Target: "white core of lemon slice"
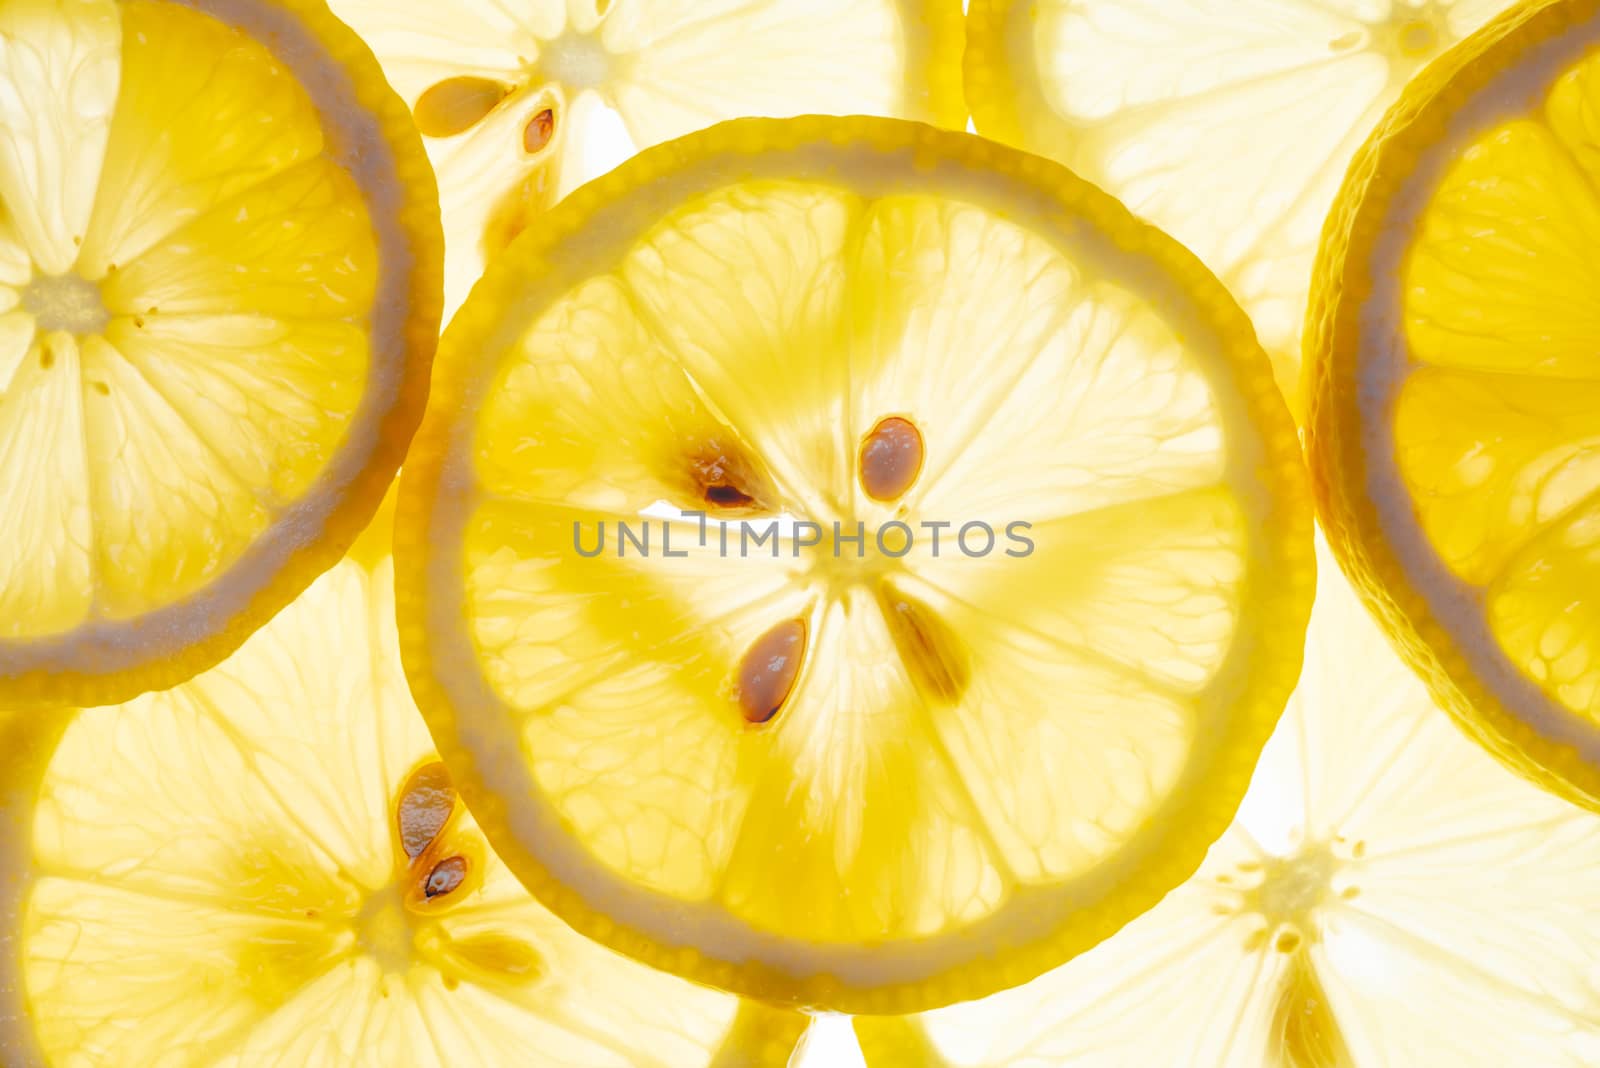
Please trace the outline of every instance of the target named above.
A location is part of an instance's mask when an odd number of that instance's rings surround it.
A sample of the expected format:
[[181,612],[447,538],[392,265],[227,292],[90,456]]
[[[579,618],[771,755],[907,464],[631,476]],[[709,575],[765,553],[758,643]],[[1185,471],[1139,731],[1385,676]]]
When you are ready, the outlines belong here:
[[1373,1068],[1386,1065],[1541,1066],[1577,1068],[1600,1059],[1600,989],[1593,966],[1600,953],[1600,820],[1510,774],[1458,731],[1388,645],[1322,546],[1319,590],[1300,687],[1263,757],[1237,819],[1196,876],[1108,942],[1031,984],[970,1004],[905,1019],[860,1019],[856,1023],[869,1068],[1049,1068],[1196,1064],[1226,1068]]
[[[394,622],[392,560],[378,555],[340,563],[224,663],[174,690],[146,695],[125,706],[83,711],[63,727],[0,713],[5,792],[0,885],[0,1052],[8,1068],[59,1066],[267,1064],[320,1068],[538,1064],[552,1068],[697,1068],[784,1064],[806,1021],[651,971],[589,943],[535,903],[483,844],[477,826],[459,804],[415,863],[402,845],[397,802],[411,772],[437,759],[400,670]],[[421,885],[439,864],[458,856],[469,868],[460,887],[428,899]]]
[[[501,853],[531,888],[580,929],[655,964],[753,995],[844,1010],[936,1003],[1013,982],[1095,942],[1146,904],[1220,831],[1295,674],[1311,564],[1297,445],[1245,320],[1194,260],[1055,165],[971,138],[890,119],[735,121],[645,154],[576,195],[497,263],[453,325],[427,431],[407,462],[398,539],[407,670],[444,755]],[[717,511],[729,499],[737,511],[844,527],[952,522],[941,552],[924,533],[908,556],[832,542],[814,551],[728,549],[684,520],[672,527],[673,558],[626,556],[579,557],[573,540],[661,505]],[[895,501],[872,499],[857,476],[860,450],[887,416],[922,428],[921,472]],[[759,727],[742,711],[741,665],[779,625],[804,629],[791,692]],[[995,547],[958,549],[959,526],[987,522]],[[1002,532],[1031,522],[1032,553]]]
[[312,0],[126,0],[8,0],[0,9],[0,693],[13,702],[101,703],[176,682],[220,659],[342,552],[377,505],[419,417],[438,314],[438,226],[434,186],[414,130],[358,40]]
[[[446,308],[453,313],[492,256],[557,200],[638,150],[740,115],[881,114],[959,127],[966,117],[960,89],[961,10],[959,0],[521,0],[513,5],[481,0],[332,0],[331,7],[369,41],[397,90],[417,114],[440,182],[447,241]],[[453,105],[432,106],[456,86]]]
[[1506,7],[1505,0],[972,0],[966,86],[979,132],[1062,161],[1185,243],[1213,269],[1250,314],[1296,416],[1302,415],[1300,341],[1318,236],[1350,159],[1413,73]]

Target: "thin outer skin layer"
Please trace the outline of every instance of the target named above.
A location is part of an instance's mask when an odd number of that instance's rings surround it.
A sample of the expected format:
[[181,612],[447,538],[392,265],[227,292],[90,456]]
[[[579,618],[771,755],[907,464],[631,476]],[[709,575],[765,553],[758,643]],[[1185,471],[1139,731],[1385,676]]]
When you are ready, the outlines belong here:
[[[581,189],[498,259],[446,334],[428,417],[407,460],[396,521],[397,596],[403,657],[412,690],[458,787],[499,854],[537,898],[580,932],[645,963],[693,980],[778,1004],[869,1014],[919,1011],[1026,982],[1102,941],[1193,873],[1238,806],[1259,753],[1300,672],[1301,643],[1285,637],[1305,633],[1315,569],[1302,463],[1295,431],[1248,319],[1197,258],[1060,165],[963,134],[890,119],[804,117],[792,120],[739,119],[645,152],[609,175]],[[830,159],[847,150],[869,158],[876,180],[906,172],[1005,187],[1014,201],[1013,219],[1031,216],[1068,229],[1091,223],[1112,247],[1162,276],[1158,291],[1181,296],[1183,315],[1237,359],[1237,402],[1259,416],[1262,454],[1257,480],[1277,492],[1262,510],[1261,553],[1275,561],[1267,569],[1283,579],[1253,595],[1262,605],[1257,633],[1239,638],[1265,644],[1245,696],[1233,708],[1235,735],[1204,771],[1206,787],[1186,810],[1183,825],[1154,827],[1131,873],[1090,900],[1066,906],[1029,886],[996,915],[1050,917],[1047,936],[1009,942],[1002,954],[982,950],[982,931],[962,930],[967,959],[930,965],[916,977],[857,985],[824,968],[802,971],[733,947],[740,960],[713,958],[688,933],[699,918],[676,902],[670,936],[597,908],[511,830],[511,800],[532,796],[528,791],[487,785],[517,780],[516,753],[467,747],[466,737],[499,734],[492,722],[459,723],[446,677],[471,663],[454,635],[438,642],[434,626],[461,627],[461,616],[429,579],[435,554],[454,552],[449,515],[472,491],[446,471],[464,412],[473,411],[473,371],[502,332],[498,309],[519,307],[530,316],[567,286],[559,261],[564,243],[586,227],[614,239],[615,216],[655,182],[712,169],[746,177],[758,162],[772,169],[807,152]],[[850,963],[894,961],[907,946],[881,945],[838,950]],[[607,895],[633,893],[612,876],[603,876]],[[773,954],[809,949],[792,939]],[[593,216],[609,213],[608,226],[590,226]],[[501,714],[488,705],[467,711]]]
[[1356,589],[1436,699],[1468,733],[1514,772],[1578,805],[1600,812],[1600,765],[1570,745],[1545,736],[1499,698],[1469,667],[1469,656],[1448,629],[1434,619],[1422,591],[1409,575],[1384,533],[1378,510],[1365,491],[1375,458],[1365,454],[1361,440],[1363,422],[1361,308],[1378,287],[1394,280],[1372,278],[1373,251],[1393,211],[1402,185],[1420,157],[1440,140],[1451,117],[1469,100],[1538,47],[1600,14],[1600,0],[1537,0],[1509,10],[1423,71],[1385,118],[1356,157],[1322,235],[1306,329],[1310,409],[1307,436],[1313,491],[1334,552]]
[[57,742],[73,716],[65,711],[46,712],[0,712],[0,1063],[9,1068],[43,1068],[46,1062],[36,1040],[21,973],[21,947],[22,909],[32,884],[29,861],[35,796]]
[[[338,147],[348,167],[393,174],[384,202],[372,204],[374,216],[403,237],[403,244],[380,249],[393,260],[383,268],[398,305],[374,309],[372,324],[385,323],[391,332],[395,351],[373,353],[373,361],[393,364],[391,395],[380,400],[369,393],[356,416],[370,421],[366,452],[343,447],[307,495],[328,498],[325,507],[290,510],[272,539],[258,538],[239,562],[182,602],[158,607],[135,619],[96,627],[95,633],[65,649],[53,640],[0,641],[0,704],[9,707],[93,706],[122,703],[144,692],[172,687],[217,664],[343,556],[379,506],[422,416],[443,307],[443,242],[436,182],[409,112],[388,85],[369,49],[318,0],[169,0],[238,26],[290,28],[293,34],[262,33],[260,41],[296,70],[313,60],[324,62],[311,89],[350,102],[361,120],[336,133],[352,136],[352,143]],[[231,584],[260,552],[270,577],[236,590]]]

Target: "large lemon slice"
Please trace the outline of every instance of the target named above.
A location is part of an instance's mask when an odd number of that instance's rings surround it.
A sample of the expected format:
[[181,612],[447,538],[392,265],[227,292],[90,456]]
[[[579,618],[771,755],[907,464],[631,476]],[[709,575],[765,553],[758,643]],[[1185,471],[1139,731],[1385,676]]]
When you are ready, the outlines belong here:
[[406,467],[397,530],[403,648],[409,676],[443,754],[492,841],[526,884],[580,930],[659,966],[747,994],[848,1010],[924,1007],[1017,982],[1100,940],[1183,878],[1226,823],[1296,674],[1314,564],[1294,431],[1244,317],[1194,258],[1060,167],[977,139],[891,119],[740,120],[648,152],[577,194],[498,260],[448,332],[436,403]]
[[1309,446],[1333,546],[1342,561],[1446,707],[1490,748],[1537,781],[1600,807],[1600,485],[1600,349],[1600,271],[1592,255],[1600,230],[1600,5],[1591,0],[1520,6],[1418,79],[1353,166],[1323,247],[1310,336],[1315,375]]
[[0,703],[109,703],[182,680],[220,659],[341,555],[378,504],[421,413],[439,313],[440,235],[434,183],[415,131],[363,45],[315,0],[7,0],[0,8]]
[[1511,0],[972,0],[965,86],[980,132],[1059,160],[1099,184],[1193,249],[1223,280],[1252,317],[1294,413],[1304,414],[1300,382],[1301,332],[1317,239],[1346,167],[1365,137],[1414,72],[1504,8]]
[[869,1068],[1135,1068],[1200,1065],[1210,1068],[1371,1068],[1434,1065],[1486,1068],[1520,1065],[1572,1068],[1600,1063],[1600,999],[1593,968],[1600,951],[1600,819],[1522,781],[1462,736],[1392,650],[1330,560],[1324,568],[1300,689],[1264,754],[1238,819],[1191,880],[1102,946],[1029,985],[974,1003],[915,1017],[856,1021]]
[[440,179],[447,242],[446,309],[454,310],[483,271],[484,260],[537,220],[556,200],[637,150],[742,115],[881,114],[959,127],[966,119],[960,72],[963,36],[960,0],[461,0],[332,0],[332,8],[370,42],[395,87],[411,107]]
[[616,956],[581,938],[533,901],[489,849],[438,761],[401,675],[393,618],[393,567],[379,531],[353,557],[331,570],[225,663],[179,687],[64,721],[0,714],[0,848],[5,860],[0,889],[0,1061],[9,1066],[277,1065],[311,1068],[537,1064],[543,1068],[695,1068],[784,1065],[806,1020],[697,987]]

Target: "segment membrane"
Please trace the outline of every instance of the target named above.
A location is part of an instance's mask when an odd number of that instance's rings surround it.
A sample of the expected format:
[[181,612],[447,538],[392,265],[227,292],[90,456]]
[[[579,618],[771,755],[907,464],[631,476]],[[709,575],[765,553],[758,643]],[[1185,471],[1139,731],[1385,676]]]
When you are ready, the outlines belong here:
[[[1414,359],[1437,367],[1566,380],[1600,380],[1592,341],[1600,332],[1600,308],[1594,298],[1600,275],[1591,250],[1600,239],[1600,159],[1590,147],[1587,169],[1572,145],[1540,120],[1529,118],[1512,121],[1487,134],[1465,150],[1436,189],[1420,221],[1404,277],[1407,344]],[[1558,92],[1563,99],[1552,104],[1565,123],[1579,121],[1576,105],[1567,100],[1582,84],[1569,79]],[[1600,103],[1600,84],[1592,99]]]
[[1587,609],[1586,591],[1595,579],[1594,516],[1600,484],[1600,367],[1593,348],[1600,324],[1594,293],[1600,285],[1591,249],[1600,239],[1600,60],[1590,56],[1560,75],[1539,108],[1494,126],[1459,151],[1422,211],[1403,279],[1403,312],[1410,355],[1421,364],[1400,386],[1394,425],[1395,460],[1425,534],[1440,558],[1463,583],[1482,591],[1489,630],[1506,657],[1554,701],[1587,720],[1600,721],[1596,665],[1600,660],[1600,619]]
[[[9,366],[4,389],[0,391],[0,525],[0,541],[8,550],[0,555],[0,635],[24,637],[67,630],[89,613],[95,578],[96,530],[89,487],[89,463],[83,402],[78,386],[80,351],[72,336],[58,333],[36,339],[29,317],[16,312],[4,318],[0,366]],[[47,346],[51,367],[45,367]]]
[[1600,577],[1600,500],[1592,494],[1542,531],[1513,557],[1485,595],[1490,628],[1510,658],[1562,705],[1593,722],[1600,722],[1600,609],[1588,595]]
[[1399,470],[1416,503],[1417,516],[1436,551],[1464,581],[1479,585],[1492,581],[1518,549],[1540,529],[1600,488],[1600,422],[1593,417],[1600,402],[1600,383],[1424,367],[1417,370],[1402,386],[1395,413],[1394,439]]

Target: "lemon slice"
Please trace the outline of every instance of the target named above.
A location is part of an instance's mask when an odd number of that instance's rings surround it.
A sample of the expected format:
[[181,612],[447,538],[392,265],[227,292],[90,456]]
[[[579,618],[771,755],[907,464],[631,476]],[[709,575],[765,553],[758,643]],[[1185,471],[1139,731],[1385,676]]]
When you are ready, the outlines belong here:
[[1600,484],[1593,405],[1600,400],[1590,245],[1600,238],[1600,69],[1600,3],[1529,4],[1502,18],[1419,78],[1363,151],[1343,192],[1319,261],[1309,352],[1315,375],[1309,448],[1334,548],[1442,703],[1494,752],[1535,780],[1591,807],[1600,806],[1600,624],[1590,592],[1600,580],[1596,533]]
[[1178,238],[1210,266],[1250,314],[1295,416],[1302,417],[1301,334],[1318,235],[1350,158],[1414,72],[1510,3],[1502,0],[973,0],[968,21],[966,92],[980,132],[1063,162]]
[[313,0],[8,0],[0,9],[0,703],[109,703],[180,681],[217,662],[342,554],[377,506],[420,417],[439,314],[440,235],[434,183],[415,130],[360,41]]
[[1593,966],[1600,953],[1600,819],[1512,776],[1459,732],[1388,645],[1322,547],[1320,586],[1299,690],[1265,752],[1237,819],[1193,878],[1105,944],[1032,983],[984,1000],[915,1017],[855,1021],[869,1068],[1057,1068],[1061,1066],[1205,1065],[1220,1068],[1365,1068],[1384,1065],[1575,1066],[1600,1063],[1600,1010]]
[[879,114],[959,127],[967,117],[959,78],[963,36],[961,0],[519,0],[514,4],[477,0],[332,0],[331,7],[370,42],[395,87],[411,107],[439,177],[447,241],[446,308],[452,313],[483,271],[484,262],[561,197],[639,149],[742,115]]
[[762,998],[850,1011],[928,1006],[1017,982],[1098,941],[1182,879],[1225,825],[1296,674],[1314,564],[1294,431],[1243,316],[1195,259],[1061,167],[975,138],[893,119],[735,120],[644,154],[575,195],[499,259],[446,333],[437,395],[406,468],[397,523],[402,644],[412,685],[447,762],[500,854],[532,890],[584,933],[669,970]]
[[785,1064],[806,1020],[685,983],[616,956],[582,939],[532,900],[487,846],[439,763],[400,673],[393,612],[393,565],[379,532],[353,558],[337,565],[226,662],[177,688],[63,719],[0,714],[0,845],[6,860],[0,882],[0,1059],[11,1068],[36,1066],[278,1064],[317,1068],[527,1064],[571,1068],[699,1068]]

